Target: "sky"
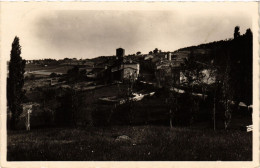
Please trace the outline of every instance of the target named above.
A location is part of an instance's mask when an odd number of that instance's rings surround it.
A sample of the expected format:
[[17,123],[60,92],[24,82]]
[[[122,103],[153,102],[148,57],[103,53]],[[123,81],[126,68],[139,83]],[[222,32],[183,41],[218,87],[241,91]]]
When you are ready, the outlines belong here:
[[[47,6],[40,9],[35,8],[15,8],[14,12],[10,15],[6,12],[2,20],[4,24],[3,31],[9,33],[2,33],[3,39],[4,55],[10,56],[11,44],[16,34],[19,37],[22,48],[22,57],[29,60],[34,59],[53,58],[51,59],[76,58],[81,59],[91,58],[99,56],[106,56],[115,55],[116,49],[120,47],[124,48],[126,54],[133,54],[140,50],[144,54],[156,48],[166,51],[174,51],[180,48],[205,43],[232,38],[235,26],[240,26],[241,35],[245,33],[246,29],[252,28],[252,20],[251,13],[242,6],[225,6],[217,8],[213,6],[194,5],[184,6],[183,4],[182,8],[172,7],[166,7],[159,10],[155,8],[147,9],[138,8],[129,10],[122,10],[120,7],[107,10],[106,8],[86,9],[62,9],[51,8],[47,11]],[[14,7],[9,5],[6,10]],[[10,20],[15,20],[15,22],[10,22]]]

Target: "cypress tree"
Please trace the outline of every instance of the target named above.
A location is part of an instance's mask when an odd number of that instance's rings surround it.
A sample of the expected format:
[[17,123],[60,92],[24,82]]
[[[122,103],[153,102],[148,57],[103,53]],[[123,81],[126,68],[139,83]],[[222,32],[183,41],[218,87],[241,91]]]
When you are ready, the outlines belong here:
[[9,65],[9,75],[7,81],[7,100],[8,106],[11,112],[10,128],[14,130],[16,128],[16,124],[20,114],[21,114],[23,110],[22,105],[22,100],[24,95],[23,86],[24,84],[25,60],[22,59],[20,55],[21,55],[21,47],[19,43],[19,38],[16,36],[13,41],[12,46]]

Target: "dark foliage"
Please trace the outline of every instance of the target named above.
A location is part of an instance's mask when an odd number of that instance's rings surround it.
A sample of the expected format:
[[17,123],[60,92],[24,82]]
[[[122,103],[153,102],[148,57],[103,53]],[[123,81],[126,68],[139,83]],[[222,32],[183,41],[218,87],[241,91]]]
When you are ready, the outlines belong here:
[[81,97],[76,91],[69,89],[67,90],[66,90],[64,94],[58,98],[60,104],[56,110],[55,121],[57,125],[66,126],[76,126],[76,115],[80,113],[83,108],[83,101]]
[[57,74],[53,72],[54,73],[52,73],[49,75],[51,78],[56,77],[59,75]]
[[68,70],[67,73],[67,81],[70,83],[74,83],[80,81],[82,81],[86,79],[86,75],[84,74],[86,74],[86,70],[81,70],[81,72],[78,66],[74,66],[73,68]]
[[159,50],[157,49],[159,48],[155,48],[153,51],[154,54],[157,54]]
[[141,53],[139,50],[136,54],[136,55],[140,55]]
[[[203,44],[197,46],[193,46],[180,49],[177,51],[194,51],[194,57],[196,57],[196,61],[197,61],[213,66],[218,69],[218,74],[221,75],[226,71],[227,63],[229,67],[230,65],[230,74],[231,88],[233,88],[234,93],[233,97],[235,101],[240,101],[244,102],[248,105],[252,104],[252,79],[253,73],[252,75],[253,66],[252,62],[253,58],[253,37],[251,29],[247,29],[245,34],[241,35],[240,36],[239,27],[237,26],[234,31],[234,39],[230,39],[212,42],[211,43]],[[202,55],[198,55],[195,51],[199,49],[209,50],[208,54]],[[204,66],[204,68],[209,68],[208,66]],[[227,61],[229,57],[229,63]]]
[[238,26],[236,26],[234,32],[234,39],[238,38],[240,36],[240,32],[239,31],[240,27]]
[[24,76],[25,60],[22,59],[20,55],[21,55],[21,47],[19,43],[19,38],[15,37],[13,42],[12,44],[11,57],[9,65],[9,76],[7,80],[7,98],[8,106],[12,114],[11,120],[10,123],[11,129],[15,129],[15,126],[18,118],[21,113],[22,113],[23,109],[21,104],[24,96],[23,86],[24,84]]
[[35,80],[35,78],[36,78],[34,74],[30,74],[30,75],[25,77],[24,80]]

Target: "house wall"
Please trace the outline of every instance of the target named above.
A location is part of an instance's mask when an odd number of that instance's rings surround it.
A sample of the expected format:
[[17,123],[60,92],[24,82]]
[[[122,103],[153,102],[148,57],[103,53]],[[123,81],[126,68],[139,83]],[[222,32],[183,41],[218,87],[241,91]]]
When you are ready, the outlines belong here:
[[140,68],[139,64],[125,64],[123,65],[122,66],[123,70],[124,68],[123,74],[123,78],[125,79],[129,78],[129,75],[133,75],[134,76],[134,80],[135,78],[136,80],[139,75]]
[[139,75],[140,67],[140,65],[138,64],[125,64],[120,67],[125,68],[131,68],[136,70],[137,75]]
[[132,78],[137,79],[138,76],[136,72],[137,72],[136,69],[128,68],[124,68],[123,74],[123,78],[125,79],[129,79],[127,78],[134,77]]

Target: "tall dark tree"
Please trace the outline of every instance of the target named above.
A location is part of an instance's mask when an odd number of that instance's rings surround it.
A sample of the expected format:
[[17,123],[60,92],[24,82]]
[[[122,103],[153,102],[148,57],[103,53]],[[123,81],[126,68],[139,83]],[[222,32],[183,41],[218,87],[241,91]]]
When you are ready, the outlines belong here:
[[231,102],[229,102],[233,100],[233,89],[231,84],[230,71],[230,65],[229,56],[227,62],[226,66],[225,71],[222,78],[222,94],[221,92],[222,103],[224,107],[224,127],[226,130],[231,121],[231,115],[232,117],[231,108]]
[[175,118],[175,115],[179,112],[180,108],[180,103],[179,101],[180,97],[179,92],[178,94],[179,89],[175,88],[177,86],[178,80],[177,78],[177,81],[175,77],[176,71],[174,68],[171,68],[171,76],[165,78],[164,86],[166,94],[165,99],[166,97],[165,102],[167,107],[169,111],[168,115],[169,117],[170,128],[172,128],[174,123],[173,122]]
[[192,50],[189,55],[189,57],[185,59],[183,64],[181,66],[182,71],[183,75],[186,78],[182,81],[188,88],[188,90],[187,91],[192,93],[193,91],[193,86],[200,85],[202,81],[202,79],[206,76],[202,72],[204,68],[202,64],[197,61],[197,59],[194,54],[194,51]]
[[232,89],[233,87],[235,91],[234,94],[234,99],[237,103],[241,101],[247,104],[248,105],[252,104],[252,84],[253,60],[253,35],[250,29],[247,29],[245,34],[241,35],[240,37],[235,39],[231,41],[230,46],[228,51],[230,52],[230,61],[231,81]]
[[186,88],[185,93],[187,105],[188,104],[192,105],[189,107],[188,112],[190,115],[190,124],[193,122],[196,117],[197,114],[196,114],[199,110],[199,103],[197,98],[193,96],[194,89],[202,84],[203,79],[205,76],[202,71],[204,70],[203,65],[198,62],[197,59],[194,54],[194,51],[192,50],[189,55],[189,57],[185,59],[183,64],[181,66],[183,78],[182,82],[183,84]]
[[239,33],[240,27],[238,26],[236,26],[234,32],[234,39],[235,39],[240,36],[240,31]]
[[11,56],[9,64],[9,76],[7,80],[7,98],[8,106],[11,112],[11,118],[10,125],[11,129],[15,129],[17,120],[22,112],[23,110],[22,106],[22,102],[24,94],[23,88],[24,82],[25,63],[26,61],[21,58],[21,47],[19,43],[19,39],[16,35],[12,44],[11,55],[9,56]]
[[253,88],[253,35],[251,30],[249,29],[246,30],[245,39],[245,48],[244,53],[245,51],[245,57],[243,61],[245,60],[245,63],[243,69],[246,69],[246,74],[245,76],[244,83],[246,83],[247,90],[245,90],[245,98],[244,102],[249,105],[253,104],[252,103],[252,99],[253,91],[252,86]]

